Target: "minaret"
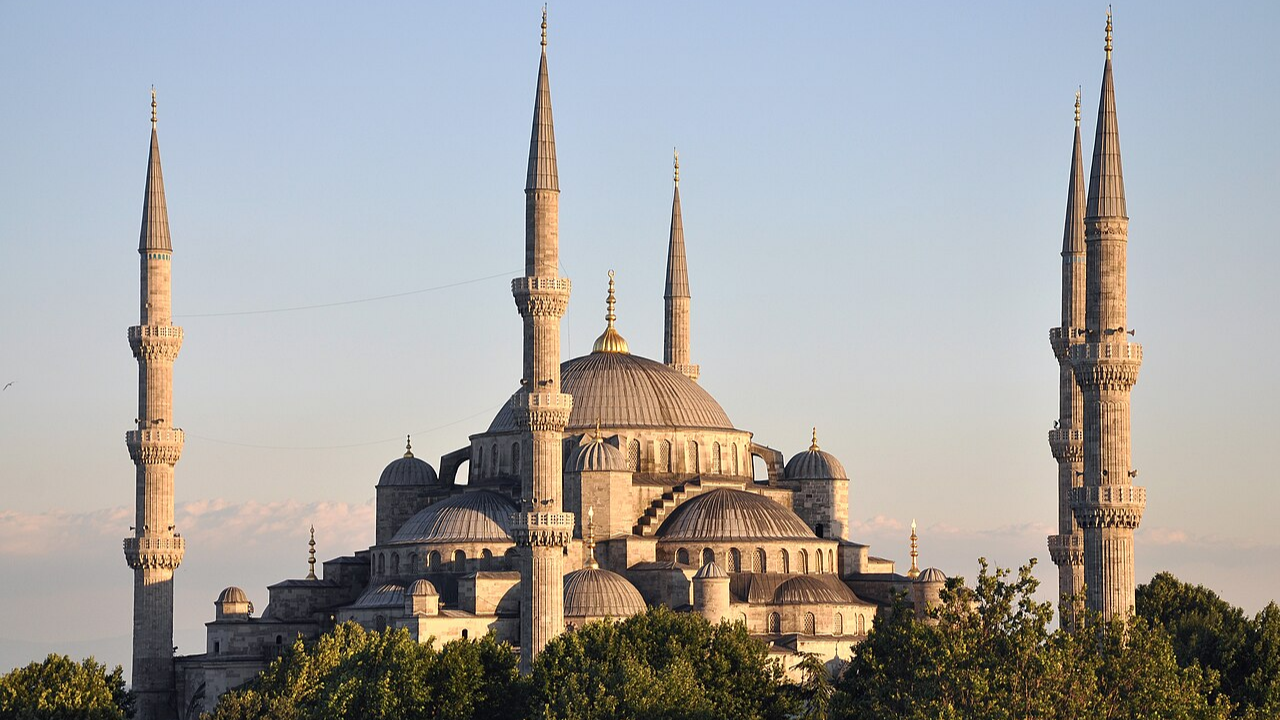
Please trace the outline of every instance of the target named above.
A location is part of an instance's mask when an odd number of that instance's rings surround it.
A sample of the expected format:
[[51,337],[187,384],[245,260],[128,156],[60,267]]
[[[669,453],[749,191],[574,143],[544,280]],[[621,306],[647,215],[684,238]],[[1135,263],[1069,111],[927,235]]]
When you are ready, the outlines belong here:
[[1084,535],[1086,606],[1107,619],[1129,615],[1135,607],[1133,534],[1140,522],[1146,499],[1145,488],[1133,486],[1130,441],[1130,392],[1137,379],[1142,357],[1142,346],[1129,341],[1126,313],[1127,216],[1125,202],[1112,73],[1111,17],[1108,11],[1105,62],[1085,214],[1086,252],[1085,342],[1069,346],[1069,356],[1083,395],[1083,487],[1073,490],[1072,509]]
[[664,341],[664,363],[674,368],[696,382],[700,373],[699,365],[691,364],[690,343],[690,296],[680,202],[679,185],[679,155],[675,151],[673,182],[674,186],[664,302],[665,306]]
[[[1047,538],[1050,555],[1059,570],[1059,598],[1074,598],[1082,595],[1084,583],[1083,537],[1071,509],[1072,488],[1082,486],[1083,464],[1083,396],[1073,374],[1068,354],[1069,347],[1084,341],[1085,309],[1085,198],[1080,127],[1080,92],[1076,91],[1075,103],[1075,128],[1061,256],[1062,260],[1061,325],[1050,330],[1051,347],[1059,364],[1059,419],[1049,433],[1049,446],[1058,465],[1058,533]],[[1064,622],[1072,615],[1060,606],[1060,613]]]
[[546,52],[546,11],[544,7],[542,25],[542,49],[532,127],[526,187],[526,219],[525,276],[512,281],[514,300],[523,319],[523,389],[512,399],[513,409],[525,433],[523,441],[530,452],[521,452],[522,509],[514,516],[512,532],[518,548],[521,595],[521,671],[530,672],[534,658],[550,640],[563,631],[563,556],[574,530],[573,514],[562,512],[562,435],[572,408],[572,396],[560,392],[560,321],[566,309],[571,287],[569,280],[558,276],[558,178]]
[[918,546],[917,525],[914,518],[911,523],[910,550],[911,565],[906,577],[914,579],[919,574],[918,563]]
[[171,245],[156,126],[156,100],[152,89],[152,131],[139,248],[141,259],[141,324],[128,329],[128,340],[139,366],[137,428],[126,433],[126,442],[136,468],[136,516],[133,536],[124,540],[124,556],[134,572],[133,656],[132,681],[137,697],[137,719],[175,718],[173,648],[173,574],[183,558],[185,545],[174,524],[174,468],[184,445],[184,432],[172,425],[172,369],[183,339],[183,329],[172,325],[170,281]]

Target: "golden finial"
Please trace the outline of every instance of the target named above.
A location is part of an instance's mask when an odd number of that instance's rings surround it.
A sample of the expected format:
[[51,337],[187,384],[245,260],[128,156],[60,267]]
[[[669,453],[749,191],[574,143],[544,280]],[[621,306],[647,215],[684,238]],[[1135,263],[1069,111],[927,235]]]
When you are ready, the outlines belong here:
[[1106,42],[1105,46],[1106,54],[1108,60],[1111,56],[1112,46],[1112,10],[1109,4],[1107,13],[1106,34]]
[[614,324],[616,320],[615,308],[616,304],[614,271],[610,269],[607,302],[607,313],[605,317],[607,324],[605,331],[594,343],[593,352],[629,354],[629,347],[626,341],[617,331]]
[[1076,127],[1080,127],[1081,115],[1081,90],[1079,86],[1075,94],[1075,123]]
[[583,566],[596,570],[599,566],[594,554],[595,543],[594,536],[594,506],[588,508],[588,521],[586,541],[587,557]]
[[913,518],[911,526],[910,547],[911,567],[908,573],[908,578],[915,578],[919,572],[917,563],[918,553],[918,539],[916,529],[917,528],[915,519]]
[[601,439],[600,430],[600,425],[601,423],[600,418],[597,414],[595,422],[595,429],[593,437],[594,440],[598,441]]
[[157,122],[157,112],[156,91],[153,84],[151,87],[151,121],[154,129],[156,128]]
[[679,158],[678,149],[673,148],[674,160],[674,183],[678,185],[679,181]]
[[316,562],[315,555],[315,532],[314,525],[310,525],[309,556],[308,562],[309,566],[309,571],[306,579],[312,580],[316,580],[317,577],[314,571]]
[[816,426],[812,428],[812,436],[811,445],[809,449],[812,452],[816,452],[820,450],[816,433]]
[[542,47],[545,48],[547,44],[547,6],[545,2],[542,11],[542,17],[541,32],[542,30],[541,43]]
[[406,439],[406,447],[405,452],[403,458],[413,458],[414,456],[412,452],[411,440],[411,436],[407,434]]

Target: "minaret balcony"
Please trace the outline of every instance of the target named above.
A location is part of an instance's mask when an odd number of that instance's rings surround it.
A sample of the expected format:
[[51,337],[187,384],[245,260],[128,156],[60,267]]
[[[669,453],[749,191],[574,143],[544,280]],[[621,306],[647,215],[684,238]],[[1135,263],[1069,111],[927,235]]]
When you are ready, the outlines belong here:
[[511,406],[517,417],[523,419],[525,425],[534,431],[546,431],[561,432],[566,426],[573,407],[572,395],[557,392],[529,393],[519,393],[512,398]]
[[140,326],[133,326],[128,328],[128,336],[130,341],[139,340],[146,338],[174,338],[181,340],[184,336],[183,328],[179,326],[167,325],[142,325]]
[[512,535],[518,545],[529,546],[563,546],[570,543],[575,525],[575,518],[572,512],[538,512],[516,512],[511,516]]
[[135,463],[148,464],[176,464],[180,456],[185,440],[185,434],[180,428],[160,428],[126,431],[126,444]]
[[1107,486],[1088,486],[1073,488],[1071,492],[1071,508],[1079,524],[1085,528],[1115,528],[1136,529],[1140,523],[1146,502],[1146,488],[1130,485],[1109,485]]
[[135,568],[163,568],[176,569],[185,555],[185,539],[179,535],[167,536],[145,536],[125,538],[123,543],[124,553],[129,566]]
[[148,362],[159,359],[171,362],[175,359],[183,343],[183,329],[177,326],[167,325],[141,325],[128,328],[128,339],[135,358]]
[[1126,341],[1122,339],[1109,338],[1103,341],[1089,341],[1073,344],[1068,352],[1073,362],[1105,361],[1110,360],[1140,364],[1143,358],[1143,350],[1140,344]]
[[1054,428],[1048,432],[1048,441],[1055,459],[1062,460],[1079,460],[1083,458],[1083,431],[1078,429]]
[[1084,558],[1083,536],[1079,534],[1061,534],[1048,536],[1048,547],[1052,561],[1057,565],[1083,565]]
[[518,309],[523,317],[538,316],[563,317],[571,294],[571,282],[568,278],[552,277],[520,277],[512,279],[512,293]]
[[1085,334],[1082,328],[1062,327],[1055,327],[1050,329],[1049,334],[1050,343],[1056,357],[1060,359],[1065,358],[1068,349],[1070,345],[1077,344],[1084,341]]

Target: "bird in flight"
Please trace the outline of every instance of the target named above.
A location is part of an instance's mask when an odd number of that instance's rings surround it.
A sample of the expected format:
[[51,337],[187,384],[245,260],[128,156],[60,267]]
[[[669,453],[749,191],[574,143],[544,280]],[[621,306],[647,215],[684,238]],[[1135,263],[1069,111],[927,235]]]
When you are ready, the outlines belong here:
[[2,388],[0,388],[0,392],[7,390],[10,386],[14,385],[14,381],[10,381]]

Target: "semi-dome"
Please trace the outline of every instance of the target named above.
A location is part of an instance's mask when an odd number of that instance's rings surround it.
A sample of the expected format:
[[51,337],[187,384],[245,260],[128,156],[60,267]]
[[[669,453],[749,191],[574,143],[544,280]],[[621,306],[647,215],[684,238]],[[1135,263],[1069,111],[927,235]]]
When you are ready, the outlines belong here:
[[598,472],[627,471],[626,460],[620,449],[604,441],[598,435],[587,440],[573,449],[566,462],[565,472]]
[[379,487],[396,486],[408,486],[434,484],[439,480],[434,468],[428,463],[413,456],[411,448],[411,443],[407,442],[404,455],[387,465],[383,471],[377,484]]
[[942,571],[935,567],[929,567],[918,574],[914,581],[916,583],[945,583],[947,579],[946,575]]
[[861,602],[848,587],[832,576],[814,575],[798,575],[783,582],[776,589],[773,600],[775,604],[794,605],[825,604],[852,604]]
[[218,603],[248,603],[249,601],[246,594],[241,588],[234,586],[230,586],[221,591],[216,601]]
[[[582,433],[597,425],[607,428],[661,428],[734,429],[732,423],[720,405],[699,385],[677,370],[662,363],[636,355],[617,352],[599,352],[569,360],[561,365],[561,391],[573,396],[573,405],[566,431]],[[509,402],[502,407],[487,432],[513,432],[519,429]]]
[[464,492],[437,502],[420,511],[408,520],[397,532],[391,540],[392,544],[439,543],[448,542],[511,542],[510,517],[517,509],[516,504],[507,498],[488,490]]
[[791,510],[759,494],[736,489],[718,488],[701,494],[677,506],[658,529],[657,536],[660,540],[718,541],[733,540],[810,540],[816,537],[804,521]]
[[379,585],[372,585],[363,592],[351,606],[353,608],[367,608],[400,607],[404,605],[404,587],[393,582]]
[[815,428],[810,448],[793,456],[784,468],[784,478],[791,480],[816,479],[847,479],[846,471],[840,461],[831,454],[820,449],[818,445]]
[[411,584],[407,592],[408,596],[438,596],[439,594],[434,585],[429,581],[425,579],[418,579]]
[[564,607],[563,612],[565,617],[606,617],[625,618],[645,611],[646,603],[637,589],[625,578],[608,570],[588,567],[567,574],[564,578]]

